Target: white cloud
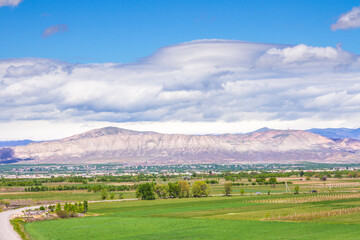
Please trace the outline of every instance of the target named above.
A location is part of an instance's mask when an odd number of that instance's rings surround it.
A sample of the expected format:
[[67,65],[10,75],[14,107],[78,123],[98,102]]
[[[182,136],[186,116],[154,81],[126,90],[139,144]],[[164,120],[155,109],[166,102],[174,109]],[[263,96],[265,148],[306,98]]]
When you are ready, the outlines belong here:
[[57,25],[54,25],[47,28],[46,28],[42,34],[42,37],[45,38],[46,38],[57,33],[59,33],[64,32],[68,30],[68,28],[66,24],[61,24]]
[[28,77],[50,73],[52,70],[56,70],[57,66],[49,64],[35,63],[36,64],[29,65],[15,66],[11,65],[11,66],[7,68],[7,73],[3,76],[6,77],[15,77],[13,78],[20,77]]
[[[44,121],[48,123],[71,121],[76,126],[85,123],[95,123],[122,126],[137,126],[141,131],[141,123],[147,122],[147,126],[160,126],[164,122],[168,123],[169,129],[173,126],[179,131],[188,132],[193,128],[200,133],[229,131],[232,125],[232,132],[266,126],[278,128],[312,126],[317,127],[322,123],[327,122],[326,128],[340,123],[344,126],[351,126],[360,121],[360,106],[358,102],[360,94],[360,67],[359,56],[345,51],[338,47],[317,47],[302,45],[294,46],[219,40],[204,40],[184,43],[159,49],[154,54],[139,61],[129,64],[106,63],[102,64],[72,64],[44,59],[0,59],[0,122],[6,123]],[[195,128],[191,127],[189,123],[194,123]]]
[[292,70],[293,70],[296,65],[298,70],[300,67],[302,71],[307,71],[303,68],[308,68],[319,71],[323,71],[331,66],[335,69],[339,69],[339,65],[343,68],[355,62],[357,58],[353,53],[347,52],[343,50],[339,47],[335,48],[331,47],[315,47],[309,46],[302,44],[297,45],[289,47],[281,48],[271,48],[263,55],[257,60],[257,65],[261,67],[286,68]]
[[360,27],[360,7],[355,7],[350,11],[345,13],[340,16],[336,23],[331,25],[331,29],[334,31],[341,29],[345,29],[358,28]]
[[15,7],[16,6],[20,4],[23,0],[0,0],[0,7],[7,6]]

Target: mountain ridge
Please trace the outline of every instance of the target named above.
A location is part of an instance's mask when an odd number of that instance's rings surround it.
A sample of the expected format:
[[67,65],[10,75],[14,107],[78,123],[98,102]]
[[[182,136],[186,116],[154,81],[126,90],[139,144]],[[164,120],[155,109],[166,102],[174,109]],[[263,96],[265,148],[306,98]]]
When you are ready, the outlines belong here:
[[0,149],[0,163],[8,162],[27,163],[115,163],[138,164],[170,164],[193,163],[254,163],[312,161],[317,162],[360,162],[360,141],[353,139],[334,140],[311,132],[300,130],[281,130],[265,129],[245,134],[199,135],[173,134],[165,134],[154,132],[145,132],[113,127],[96,129],[62,139]]

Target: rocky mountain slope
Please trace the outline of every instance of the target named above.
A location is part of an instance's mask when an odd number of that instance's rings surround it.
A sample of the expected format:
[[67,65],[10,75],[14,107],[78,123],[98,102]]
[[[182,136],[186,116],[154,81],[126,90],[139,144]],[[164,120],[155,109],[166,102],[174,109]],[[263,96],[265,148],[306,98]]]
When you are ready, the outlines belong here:
[[360,141],[352,139],[333,140],[320,135],[305,131],[295,130],[276,130],[266,129],[246,134],[200,135],[164,134],[153,132],[140,132],[112,127],[107,127],[90,131],[59,140],[36,143],[31,143],[25,146],[19,146],[0,149],[0,163],[21,163],[25,162],[30,163],[107,163],[113,162],[132,164],[169,164],[192,163],[248,163],[281,162],[285,163],[301,161],[324,162],[360,162]]

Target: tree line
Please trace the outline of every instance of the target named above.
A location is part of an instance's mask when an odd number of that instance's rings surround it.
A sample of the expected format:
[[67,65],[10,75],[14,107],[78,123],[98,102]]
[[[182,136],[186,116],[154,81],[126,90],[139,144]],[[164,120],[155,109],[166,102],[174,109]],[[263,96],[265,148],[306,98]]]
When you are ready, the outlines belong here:
[[206,197],[209,195],[210,191],[209,187],[207,183],[203,181],[197,181],[192,184],[192,187],[187,181],[179,181],[174,183],[162,184],[148,183],[140,184],[137,189],[136,193],[136,197],[145,200],[152,200],[156,199],[156,196],[161,199],[170,198],[181,198],[193,196],[194,197]]
[[132,185],[116,185],[118,186],[112,185],[102,185],[98,184],[96,185],[61,185],[52,187],[50,186],[34,186],[25,188],[26,193],[27,192],[32,192],[53,191],[57,191],[78,190],[86,190],[89,192],[98,192],[104,189],[105,189],[110,192],[115,191],[129,191],[137,189],[137,185],[136,184]]

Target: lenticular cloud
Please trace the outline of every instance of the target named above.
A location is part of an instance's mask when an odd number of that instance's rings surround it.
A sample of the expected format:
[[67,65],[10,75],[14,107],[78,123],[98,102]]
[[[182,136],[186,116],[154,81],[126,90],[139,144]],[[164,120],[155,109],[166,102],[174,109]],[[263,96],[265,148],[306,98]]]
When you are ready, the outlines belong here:
[[75,64],[45,59],[5,59],[0,61],[0,120],[6,121],[35,120],[65,120],[124,122],[151,121],[223,121],[228,122],[256,120],[266,121],[271,120],[285,121],[297,119],[360,119],[360,107],[358,103],[360,98],[360,65],[359,56],[343,50],[339,47],[314,47],[301,44],[295,46],[220,40],[199,40],[161,48],[150,56],[129,64],[108,63],[104,64]]

